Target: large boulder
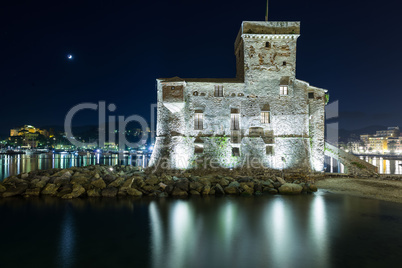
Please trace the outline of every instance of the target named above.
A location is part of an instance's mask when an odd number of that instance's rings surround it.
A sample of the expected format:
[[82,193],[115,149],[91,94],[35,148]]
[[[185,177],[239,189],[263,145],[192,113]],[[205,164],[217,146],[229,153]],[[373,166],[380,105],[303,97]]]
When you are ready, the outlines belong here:
[[230,181],[229,182],[228,178],[225,177],[225,178],[220,179],[219,184],[223,187],[225,187],[229,185]]
[[83,185],[89,183],[90,179],[90,177],[83,175],[79,175],[81,176],[74,176],[71,180],[71,184],[72,184],[76,185],[74,184]]
[[85,188],[79,184],[74,184],[73,187],[72,192],[68,194],[62,196],[63,199],[69,199],[76,198],[80,196],[84,193],[85,193]]
[[143,194],[142,192],[134,188],[128,188],[126,192],[127,192],[128,195],[133,196],[142,196]]
[[194,190],[190,190],[190,194],[195,196],[199,196],[200,194],[198,191]]
[[225,193],[231,195],[235,195],[239,193],[239,191],[238,187],[232,186],[228,186],[224,188]]
[[203,177],[198,180],[198,181],[204,185],[204,186],[208,186],[206,185],[210,186],[211,184],[211,182],[210,177]]
[[115,197],[117,195],[118,189],[114,187],[109,187],[102,190],[102,196],[105,197]]
[[25,197],[35,196],[39,196],[41,191],[41,188],[35,188],[31,189],[27,189],[24,194]]
[[182,179],[178,180],[175,184],[175,188],[178,188],[186,192],[190,191],[189,190],[189,181],[186,179]]
[[202,183],[198,182],[190,182],[190,185],[189,186],[191,190],[194,190],[198,192],[201,192],[204,186]]
[[246,195],[248,196],[253,194],[254,192],[254,188],[249,186],[250,185],[244,184],[246,183],[241,183],[241,187],[243,190],[242,195]]
[[318,187],[313,184],[309,184],[309,191],[313,192],[317,192],[318,189],[316,188]]
[[52,176],[52,183],[53,183],[59,186],[66,185],[70,183],[71,177],[71,173],[69,171],[65,171],[64,173],[59,172]]
[[188,196],[188,195],[187,191],[184,190],[177,186],[175,186],[171,194],[173,195],[171,196],[181,197]]
[[211,187],[208,185],[204,186],[204,187],[202,191],[202,195],[209,195],[211,191]]
[[145,181],[146,184],[151,185],[156,185],[160,182],[159,178],[155,175],[152,175],[148,177]]
[[115,180],[116,178],[115,176],[108,174],[107,174],[103,177],[103,181],[104,180],[106,184],[109,184]]
[[219,195],[225,195],[225,192],[220,184],[218,184],[220,183],[216,184],[214,190],[215,188],[215,195],[221,196]]
[[100,197],[101,195],[101,190],[98,188],[93,188],[95,189],[91,189],[87,191],[88,198],[89,197]]
[[60,186],[56,186],[58,185],[52,183],[48,183],[43,189],[41,193],[43,195],[54,195],[56,194],[59,187]]
[[91,185],[92,185],[97,188],[102,189],[106,188],[106,185],[105,181],[101,178],[98,179],[93,181],[92,180]]
[[121,186],[119,192],[119,194],[123,194],[123,196],[132,185],[134,180],[134,177],[131,177],[124,181],[124,182]]
[[10,197],[20,195],[25,192],[28,187],[28,184],[26,183],[21,183],[16,186],[13,186],[7,187],[6,191],[4,192],[2,196],[5,197]]
[[111,183],[110,183],[108,187],[113,187],[117,188],[121,186],[120,185],[124,183],[125,179],[122,177],[118,177],[118,178]]
[[12,177],[9,177],[3,180],[3,185],[8,186],[14,186],[14,187],[19,184],[24,183],[24,181],[14,176],[10,176]]
[[276,180],[282,184],[280,185],[284,185],[286,182],[283,178],[279,177],[276,177]]
[[58,189],[57,197],[61,197],[60,198],[64,196],[65,195],[70,194],[73,190],[73,185],[69,184],[62,186]]
[[29,187],[34,188],[40,188],[40,189],[44,188],[50,179],[49,177],[45,176],[38,176],[36,177],[31,182],[31,186]]
[[281,187],[280,186],[278,190],[280,194],[300,194],[302,192],[303,188],[301,185],[297,184],[285,183]]

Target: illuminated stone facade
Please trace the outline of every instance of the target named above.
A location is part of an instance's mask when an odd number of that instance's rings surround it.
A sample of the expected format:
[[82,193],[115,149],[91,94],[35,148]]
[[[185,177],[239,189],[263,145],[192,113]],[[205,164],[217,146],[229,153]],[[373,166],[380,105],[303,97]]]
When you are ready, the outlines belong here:
[[154,151],[150,162],[151,166],[164,164],[166,168],[183,169],[205,165],[212,161],[214,166],[232,168],[241,166],[248,167],[257,161],[264,166],[279,169],[300,169],[322,171],[324,166],[324,109],[326,102],[326,90],[312,86],[295,78],[296,62],[296,44],[300,31],[300,22],[268,22],[243,22],[235,43],[235,50],[237,70],[236,79],[184,79],[177,77],[165,79],[157,79],[158,110],[157,115],[157,134]]

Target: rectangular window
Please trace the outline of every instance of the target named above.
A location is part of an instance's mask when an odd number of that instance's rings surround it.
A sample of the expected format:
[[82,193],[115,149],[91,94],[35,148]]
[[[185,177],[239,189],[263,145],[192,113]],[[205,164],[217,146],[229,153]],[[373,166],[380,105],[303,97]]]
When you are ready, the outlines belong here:
[[240,152],[239,148],[232,148],[232,156],[240,156]]
[[273,153],[273,146],[266,146],[266,154],[268,155],[272,155]]
[[232,113],[231,116],[231,130],[237,130],[241,129],[239,127],[239,114],[237,113]]
[[199,112],[196,112],[194,118],[194,129],[197,130],[203,130],[203,113]]
[[194,153],[197,154],[202,154],[204,149],[204,148],[199,146],[195,146],[195,148]]
[[280,88],[280,95],[288,95],[288,86],[284,85],[281,85]]
[[231,143],[236,144],[240,143],[241,140],[240,131],[232,131],[231,134]]
[[270,112],[268,111],[263,111],[265,112],[261,112],[261,123],[264,124],[269,124],[270,122]]
[[223,91],[223,86],[221,85],[215,85],[215,89],[214,94],[215,97],[222,97],[224,96]]
[[309,100],[310,99],[314,99],[314,92],[309,92],[308,95]]

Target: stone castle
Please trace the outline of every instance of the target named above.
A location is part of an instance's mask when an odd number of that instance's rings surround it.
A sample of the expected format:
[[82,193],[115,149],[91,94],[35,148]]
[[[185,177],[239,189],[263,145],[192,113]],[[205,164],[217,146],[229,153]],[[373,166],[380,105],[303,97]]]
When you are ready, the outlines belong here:
[[185,169],[212,165],[226,168],[249,167],[257,162],[262,166],[277,169],[302,169],[310,171],[322,171],[324,167],[324,130],[325,120],[324,113],[327,97],[325,89],[314,87],[305,82],[295,78],[296,62],[296,45],[300,32],[300,22],[243,21],[234,45],[237,70],[236,79],[185,79],[177,77],[162,79],[157,79],[157,135],[150,166],[160,166],[170,169]]

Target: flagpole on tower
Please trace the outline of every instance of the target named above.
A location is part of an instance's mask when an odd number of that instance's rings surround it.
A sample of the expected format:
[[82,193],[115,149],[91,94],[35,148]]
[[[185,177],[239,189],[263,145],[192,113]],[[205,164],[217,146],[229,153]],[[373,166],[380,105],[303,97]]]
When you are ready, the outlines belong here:
[[268,0],[267,1],[266,10],[265,21],[268,21]]

